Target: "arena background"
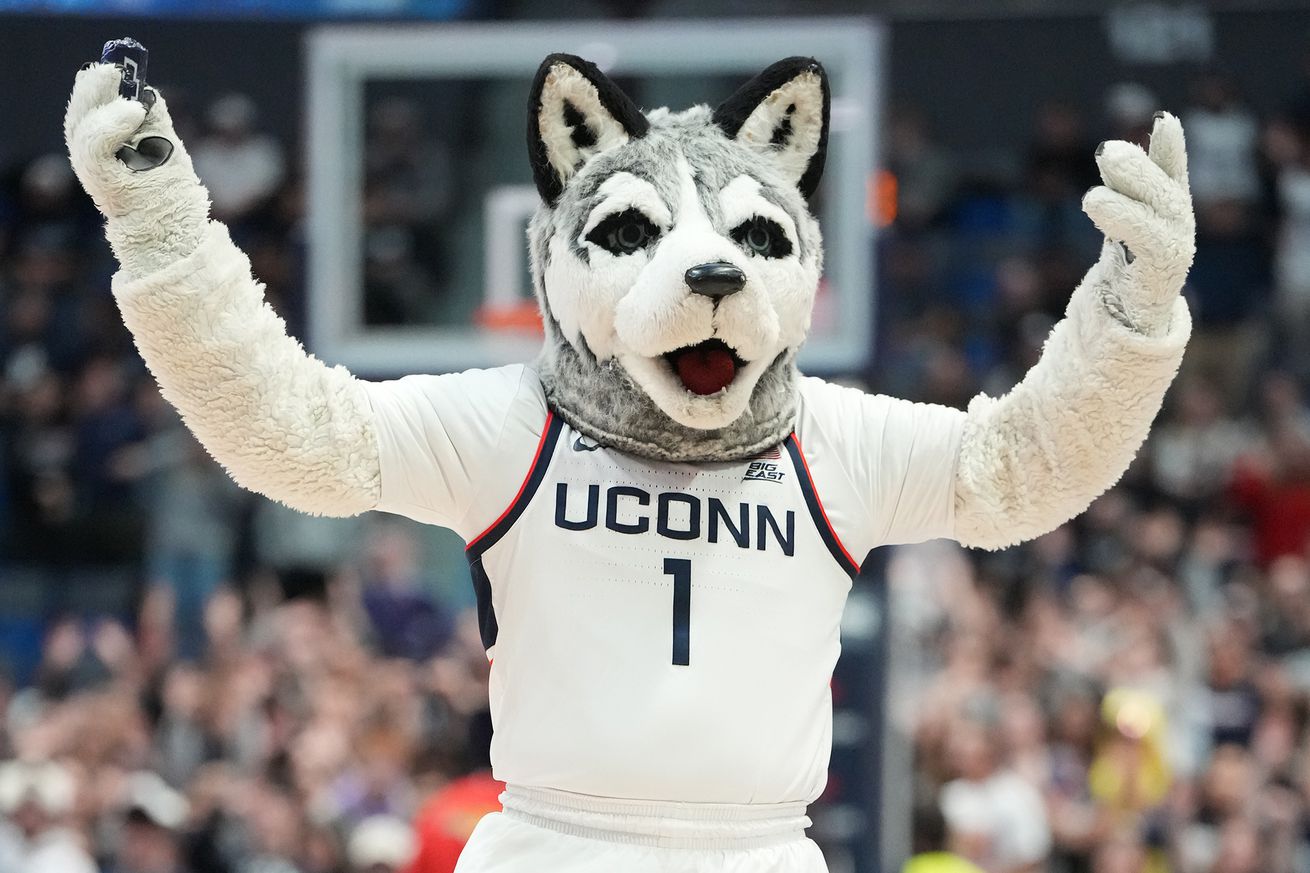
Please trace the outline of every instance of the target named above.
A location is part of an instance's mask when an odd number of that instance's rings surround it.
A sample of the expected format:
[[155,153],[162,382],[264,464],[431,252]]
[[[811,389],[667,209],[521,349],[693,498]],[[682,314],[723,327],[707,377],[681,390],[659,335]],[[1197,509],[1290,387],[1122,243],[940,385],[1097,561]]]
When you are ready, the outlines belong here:
[[[204,179],[293,331],[304,333],[309,311],[305,210],[306,34],[345,23],[698,21],[707,33],[733,38],[723,19],[868,17],[880,34],[877,162],[865,168],[871,255],[866,354],[839,376],[895,395],[962,406],[976,391],[1003,392],[1025,371],[1099,243],[1077,204],[1096,176],[1091,152],[1104,138],[1142,139],[1156,108],[1179,112],[1188,131],[1199,250],[1187,291],[1197,325],[1182,375],[1134,469],[1082,518],[1028,546],[985,555],[940,542],[874,554],[847,611],[831,783],[812,817],[834,873],[899,870],[910,854],[949,849],[993,873],[1244,873],[1310,870],[1310,295],[1310,4],[1302,2],[1085,2],[1081,0],[514,2],[475,0],[357,2],[0,2],[0,35],[7,57],[0,95],[0,822],[0,873],[90,869],[128,873],[320,873],[448,870],[460,836],[495,797],[485,769],[485,661],[468,613],[472,598],[458,540],[385,516],[346,521],[307,519],[237,490],[187,435],[145,374],[107,294],[113,261],[62,152],[61,119],[73,72],[113,36],[140,38]],[[528,77],[489,87],[388,83],[368,106],[365,192],[372,323],[474,319],[456,265],[477,260],[465,229],[482,221],[481,193],[444,167],[472,152],[512,183],[525,178],[520,127]],[[732,83],[688,73],[681,90],[712,102]],[[957,870],[941,855],[921,859],[919,870]]]

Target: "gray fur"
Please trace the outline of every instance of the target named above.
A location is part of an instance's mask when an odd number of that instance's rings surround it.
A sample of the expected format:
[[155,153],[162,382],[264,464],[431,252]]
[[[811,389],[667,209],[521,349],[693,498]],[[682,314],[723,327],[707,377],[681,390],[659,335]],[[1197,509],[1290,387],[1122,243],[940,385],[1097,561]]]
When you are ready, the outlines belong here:
[[674,421],[651,400],[616,360],[599,361],[582,340],[576,346],[564,336],[548,302],[543,279],[551,238],[562,233],[576,253],[584,226],[599,199],[599,185],[618,172],[628,172],[649,182],[675,215],[680,197],[680,181],[675,171],[681,153],[692,170],[701,203],[718,233],[729,234],[717,194],[735,178],[747,174],[761,184],[761,195],[791,215],[799,236],[795,241],[800,259],[817,256],[821,249],[818,227],[796,188],[780,178],[748,148],[728,139],[711,121],[709,107],[700,106],[675,114],[661,109],[648,114],[652,126],[647,135],[594,158],[569,182],[553,207],[541,206],[529,227],[534,285],[543,314],[547,342],[537,365],[549,403],[572,427],[602,444],[645,457],[670,461],[725,461],[746,459],[781,442],[794,428],[797,395],[795,349],[787,349],[774,360],[756,383],[747,411],[732,424],[717,430],[697,430]]
[[570,426],[601,444],[633,454],[659,460],[681,462],[734,461],[749,458],[781,443],[794,428],[798,376],[792,351],[785,352],[765,372],[756,385],[747,412],[726,428],[709,431],[692,429],[672,420],[634,383],[620,364],[613,359],[601,362],[588,352],[576,350],[568,341],[548,339],[547,349],[538,366],[548,402]]

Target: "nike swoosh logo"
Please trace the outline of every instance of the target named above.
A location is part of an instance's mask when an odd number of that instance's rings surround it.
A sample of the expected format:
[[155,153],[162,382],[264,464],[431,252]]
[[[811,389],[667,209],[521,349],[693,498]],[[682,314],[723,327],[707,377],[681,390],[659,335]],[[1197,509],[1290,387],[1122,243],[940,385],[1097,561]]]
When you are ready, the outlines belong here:
[[575,439],[572,447],[575,452],[587,452],[596,451],[602,447],[598,444],[593,444],[583,443],[581,436]]

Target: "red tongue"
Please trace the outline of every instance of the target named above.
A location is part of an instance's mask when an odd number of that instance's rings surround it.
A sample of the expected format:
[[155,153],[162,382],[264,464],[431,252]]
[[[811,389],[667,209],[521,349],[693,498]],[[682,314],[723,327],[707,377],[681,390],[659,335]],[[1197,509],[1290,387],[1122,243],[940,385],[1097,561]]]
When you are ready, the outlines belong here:
[[707,346],[703,344],[679,353],[674,357],[674,367],[681,381],[688,390],[702,396],[713,394],[725,388],[735,377],[736,364],[731,353],[725,348],[718,346]]

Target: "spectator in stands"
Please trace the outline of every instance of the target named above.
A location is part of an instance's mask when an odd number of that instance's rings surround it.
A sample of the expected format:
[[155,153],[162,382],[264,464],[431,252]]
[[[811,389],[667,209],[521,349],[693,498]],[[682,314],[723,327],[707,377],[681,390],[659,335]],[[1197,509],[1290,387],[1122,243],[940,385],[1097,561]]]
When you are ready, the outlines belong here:
[[105,354],[86,361],[73,388],[70,406],[72,445],[70,469],[75,485],[75,516],[79,525],[68,547],[75,556],[88,563],[129,563],[141,554],[145,520],[135,490],[144,471],[137,461],[146,435],[144,425],[132,404],[125,362]]
[[1225,202],[1233,202],[1246,207],[1254,206],[1260,195],[1258,164],[1259,126],[1254,113],[1241,99],[1236,83],[1226,74],[1212,72],[1203,76],[1195,83],[1192,103],[1183,113],[1182,120],[1188,132],[1189,176],[1193,199],[1199,214],[1204,214],[1211,206]]
[[1148,88],[1138,82],[1124,82],[1113,86],[1107,91],[1105,101],[1106,118],[1109,125],[1109,133],[1112,138],[1126,140],[1143,146],[1147,145],[1154,114],[1161,105],[1156,95]]
[[407,529],[396,527],[383,527],[375,529],[366,547],[366,559],[364,563],[362,600],[376,646],[385,656],[408,658],[414,661],[425,661],[444,649],[454,631],[452,617],[424,591],[418,572],[417,544]]
[[1182,873],[1246,873],[1261,868],[1251,866],[1259,861],[1257,846],[1252,845],[1249,815],[1253,814],[1259,786],[1258,777],[1249,753],[1237,746],[1222,746],[1216,749],[1209,769],[1200,785],[1195,808],[1177,831],[1175,850]]
[[1310,379],[1310,353],[1301,339],[1310,333],[1310,128],[1302,128],[1291,119],[1275,119],[1266,128],[1264,138],[1264,156],[1273,176],[1275,207],[1280,218],[1274,241],[1275,250],[1274,273],[1276,310],[1279,317],[1278,334],[1285,341],[1280,344],[1280,355],[1288,367],[1303,381]]
[[1119,834],[1099,844],[1092,852],[1091,873],[1148,873],[1148,855],[1140,840],[1129,834]]
[[175,417],[166,413],[156,404],[154,408],[167,422],[147,438],[142,446],[143,484],[150,511],[147,529],[146,561],[149,584],[165,588],[171,596],[178,656],[188,659],[200,658],[204,641],[203,614],[206,603],[220,586],[231,581],[235,566],[236,539],[242,514],[249,502],[246,493],[240,490]]
[[[1036,117],[1032,139],[1027,149],[1027,164],[1024,182],[1028,214],[1021,227],[1025,246],[1055,258],[1070,249],[1092,255],[1099,241],[1094,241],[1081,210],[1081,196],[1092,185],[1098,182],[1095,162],[1089,159],[1095,148],[1094,141],[1090,143],[1083,115],[1074,107],[1064,102],[1049,102],[1040,108]],[[1072,285],[1066,285],[1061,293],[1066,294]]]
[[470,717],[468,726],[466,766],[467,772],[444,785],[425,801],[415,816],[416,849],[412,864],[405,873],[453,873],[459,856],[478,821],[485,815],[500,810],[499,796],[505,785],[492,777],[490,759],[492,728],[489,712],[481,711]]
[[1230,623],[1215,628],[1211,633],[1209,643],[1209,675],[1207,685],[1210,698],[1208,710],[1211,715],[1211,741],[1215,747],[1232,745],[1250,749],[1261,713],[1261,693],[1255,682],[1253,657],[1249,632],[1240,625]]
[[174,785],[188,785],[210,756],[215,739],[205,721],[207,676],[190,663],[182,662],[170,667],[162,680],[159,701],[160,711],[154,732],[153,755],[160,775]]
[[1276,559],[1285,555],[1304,555],[1310,540],[1310,436],[1291,424],[1279,424],[1268,436],[1267,451],[1246,453],[1235,465],[1230,494],[1235,504],[1248,514],[1252,526],[1254,557],[1259,566],[1266,568]]
[[896,217],[898,230],[912,232],[930,226],[941,218],[955,190],[958,172],[953,156],[932,138],[927,120],[921,111],[901,108],[891,116],[887,129],[887,166],[896,178],[898,207]]
[[379,815],[365,819],[356,826],[350,836],[346,853],[350,864],[350,873],[401,873],[413,858],[415,849],[413,830],[404,820],[390,816]]
[[902,869],[900,873],[983,873],[981,868],[957,854],[948,850],[949,837],[945,821],[936,802],[916,804],[913,815],[912,856]]
[[1254,438],[1250,429],[1225,415],[1225,399],[1215,385],[1198,375],[1179,382],[1172,394],[1173,413],[1153,434],[1147,449],[1154,487],[1190,512],[1196,513],[1224,489],[1233,464]]
[[151,772],[140,772],[129,777],[127,805],[118,839],[118,846],[107,873],[190,873],[184,863],[184,854],[180,832],[189,814],[187,801]]
[[237,873],[308,873],[301,864],[308,827],[301,804],[283,790],[265,782],[249,787],[241,821],[249,840],[249,849],[238,856]]
[[974,719],[956,724],[951,735],[949,752],[956,777],[942,788],[940,800],[943,815],[953,836],[952,845],[955,850],[990,873],[1026,873],[1039,870],[1051,847],[1049,826],[1042,797],[1036,788],[1016,773],[1003,767],[998,759],[997,743],[991,728]]
[[420,109],[412,100],[388,96],[371,109],[365,155],[364,203],[365,237],[365,319],[369,324],[430,323],[438,315],[449,268],[444,220],[453,206],[454,189],[447,146],[424,131]]
[[10,761],[0,765],[0,815],[6,816],[12,828],[7,835],[0,831],[0,858],[12,865],[6,868],[20,873],[97,873],[96,866],[86,849],[81,834],[67,825],[74,807],[77,786],[73,774],[66,768],[54,762],[30,763]]
[[254,102],[248,95],[233,93],[216,100],[206,112],[207,134],[191,150],[194,168],[210,192],[213,217],[240,229],[242,223],[274,196],[285,177],[285,164],[281,146],[274,138],[256,130],[257,110]]

